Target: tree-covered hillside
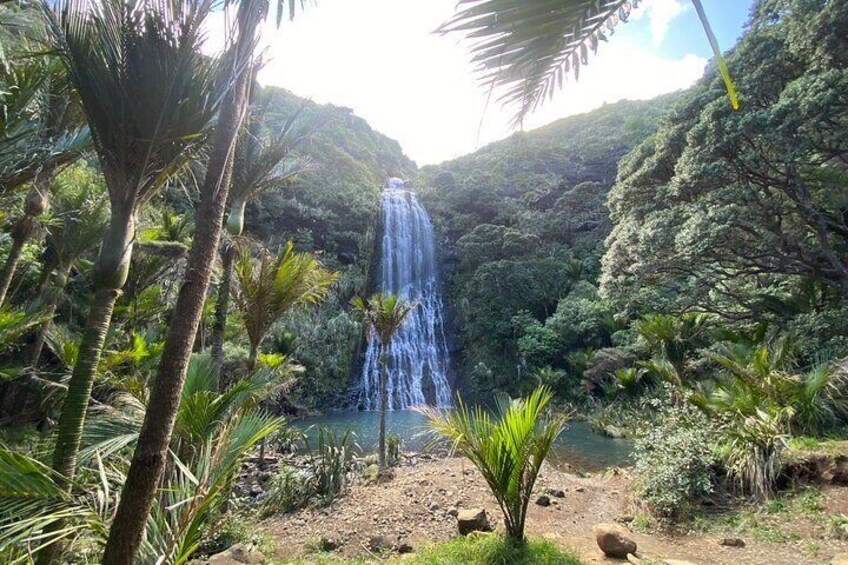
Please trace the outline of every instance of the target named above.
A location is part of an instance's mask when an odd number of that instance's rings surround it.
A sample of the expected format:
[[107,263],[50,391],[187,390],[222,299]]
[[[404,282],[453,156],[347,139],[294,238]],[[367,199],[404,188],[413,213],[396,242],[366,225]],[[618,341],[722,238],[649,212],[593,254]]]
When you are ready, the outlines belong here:
[[409,177],[416,169],[415,163],[405,156],[397,142],[372,129],[365,120],[354,115],[351,109],[330,105],[320,105],[306,101],[281,88],[265,87],[262,92],[263,102],[273,109],[269,122],[270,127],[280,127],[285,119],[305,104],[300,119],[314,131],[298,151],[309,160],[306,172],[299,174],[295,183],[264,192],[246,211],[246,233],[273,248],[291,239],[300,250],[320,253],[324,263],[340,273],[340,280],[329,299],[315,310],[296,312],[283,321],[276,333],[272,349],[290,354],[305,367],[291,392],[294,401],[304,407],[323,407],[344,402],[348,381],[361,333],[359,324],[350,316],[348,303],[354,294],[363,293],[372,256],[380,193],[387,177]]
[[608,345],[615,327],[611,313],[595,303],[600,256],[611,226],[605,201],[616,177],[619,160],[654,131],[659,117],[671,106],[679,95],[673,94],[645,102],[620,102],[494,143],[470,155],[420,170],[419,191],[442,237],[446,284],[458,331],[455,350],[459,353],[458,370],[468,378],[469,389],[482,392],[496,388],[519,390],[528,355],[534,365],[567,365],[581,362],[565,358],[577,350]]

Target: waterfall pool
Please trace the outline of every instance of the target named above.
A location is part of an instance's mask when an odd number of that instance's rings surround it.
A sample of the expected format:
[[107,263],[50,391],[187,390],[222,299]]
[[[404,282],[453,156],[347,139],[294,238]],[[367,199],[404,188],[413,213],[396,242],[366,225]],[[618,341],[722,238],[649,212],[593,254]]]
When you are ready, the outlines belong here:
[[[594,433],[585,421],[571,421],[556,442],[549,459],[557,468],[565,468],[566,464],[575,470],[593,472],[616,466],[624,466],[630,464],[631,444],[628,440],[613,439]],[[379,423],[379,412],[359,411],[333,413],[292,421],[291,425],[304,431],[313,446],[316,433],[315,426],[325,426],[340,435],[350,426],[356,435],[355,441],[362,453],[370,453],[376,451]],[[402,439],[402,449],[406,451],[423,451],[428,439],[422,435],[425,422],[423,417],[415,412],[402,410],[387,412],[387,434],[399,435]]]

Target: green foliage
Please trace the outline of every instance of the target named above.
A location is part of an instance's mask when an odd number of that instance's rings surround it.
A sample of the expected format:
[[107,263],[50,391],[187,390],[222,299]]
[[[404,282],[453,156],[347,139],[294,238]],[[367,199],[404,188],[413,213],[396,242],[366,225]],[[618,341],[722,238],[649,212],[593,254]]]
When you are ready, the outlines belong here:
[[497,535],[472,535],[464,537],[458,537],[446,542],[432,545],[415,554],[412,558],[405,561],[414,565],[578,565],[582,562],[573,555],[560,549],[550,541],[531,538],[526,540],[524,544],[516,545],[509,540]]
[[310,452],[307,469],[299,470],[285,465],[272,479],[267,492],[260,501],[260,515],[267,516],[279,513],[288,513],[312,505],[318,506],[329,504],[343,493],[348,483],[348,475],[352,470],[353,440],[354,434],[349,427],[341,436],[329,429],[318,426],[316,444],[313,449],[307,444],[307,448]]
[[388,435],[386,439],[387,449],[387,465],[391,467],[399,464],[401,460],[402,450],[401,452],[402,438],[397,435]]
[[692,506],[697,504],[712,492],[712,477],[711,466],[715,459],[711,447],[714,442],[715,433],[709,421],[695,409],[684,405],[657,405],[652,408],[662,410],[656,424],[643,431],[636,441],[634,457],[637,476],[638,494],[654,514],[664,518],[675,518],[686,514]]
[[[606,106],[588,114],[570,117],[530,132],[522,132],[453,161],[422,168],[419,195],[441,237],[448,304],[457,319],[461,371],[470,378],[470,392],[508,391],[515,394],[527,388],[516,368],[528,366],[531,371],[549,365],[561,370],[569,368],[567,357],[575,349],[606,347],[622,327],[596,293],[595,284],[604,240],[610,229],[605,199],[615,177],[618,160],[653,131],[658,117],[674,97],[668,96],[649,102],[623,102]],[[491,378],[474,369],[482,363],[491,371]]]
[[245,327],[250,342],[252,363],[257,356],[259,347],[270,329],[283,315],[301,306],[316,305],[325,299],[329,292],[329,287],[338,279],[336,274],[323,268],[320,262],[310,254],[294,252],[293,243],[289,242],[277,256],[262,252],[257,261],[244,252],[237,260],[234,269],[235,277],[238,283],[233,290],[236,304],[243,314]]
[[[608,199],[614,225],[602,263],[601,294],[618,309],[637,315],[648,311],[677,312],[692,310],[715,312],[732,320],[774,320],[781,324],[803,323],[814,353],[827,351],[828,358],[846,353],[843,326],[825,312],[841,309],[846,295],[846,235],[840,220],[846,205],[844,196],[845,168],[832,156],[848,147],[848,137],[840,124],[847,118],[843,97],[845,45],[834,38],[844,35],[845,6],[817,0],[780,0],[756,5],[747,32],[728,58],[728,65],[736,70],[742,108],[736,112],[727,107],[721,83],[709,75],[692,88],[662,121],[659,130],[621,161],[617,182]],[[811,318],[829,322],[811,324]]]
[[494,417],[480,407],[469,409],[459,398],[456,410],[442,411],[429,407],[418,408],[428,421],[428,426],[433,436],[444,438],[451,444],[451,448],[469,459],[480,471],[498,502],[504,514],[507,538],[514,543],[523,541],[527,508],[537,478],[554,440],[559,436],[567,421],[569,415],[561,414],[545,419],[544,412],[552,398],[552,393],[542,385],[526,398],[514,400],[504,396],[498,398],[497,413]]

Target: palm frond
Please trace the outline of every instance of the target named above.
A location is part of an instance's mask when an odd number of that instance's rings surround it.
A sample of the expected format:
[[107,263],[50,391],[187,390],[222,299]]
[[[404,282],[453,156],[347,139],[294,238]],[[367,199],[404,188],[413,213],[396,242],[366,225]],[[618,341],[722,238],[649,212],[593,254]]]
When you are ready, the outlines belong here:
[[[499,99],[503,104],[514,104],[518,107],[513,123],[521,124],[525,117],[563,86],[571,73],[577,81],[581,67],[588,64],[590,53],[595,54],[601,42],[605,42],[615,31],[617,25],[628,20],[631,10],[639,6],[640,0],[459,0],[457,13],[436,30],[441,33],[461,33],[471,41],[471,60],[482,83],[501,92]],[[721,53],[699,0],[693,0],[726,84],[734,108],[738,107],[735,91]]]

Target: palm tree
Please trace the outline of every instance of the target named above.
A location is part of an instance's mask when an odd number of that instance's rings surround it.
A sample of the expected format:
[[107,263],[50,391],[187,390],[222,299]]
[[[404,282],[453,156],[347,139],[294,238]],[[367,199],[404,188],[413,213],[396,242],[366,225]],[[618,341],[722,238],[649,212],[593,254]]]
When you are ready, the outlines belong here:
[[212,7],[211,2],[195,2],[136,0],[95,0],[87,3],[64,0],[42,5],[59,56],[68,69],[70,80],[79,96],[91,133],[110,200],[110,218],[93,272],[94,299],[89,312],[78,361],[71,377],[60,418],[52,467],[71,484],[87,408],[95,374],[116,301],[127,278],[135,235],[136,217],[141,206],[175,174],[204,139],[203,135],[218,106],[220,85],[217,61],[199,52],[204,35],[202,23]]
[[[124,564],[132,561],[141,543],[145,520],[153,503],[159,478],[164,468],[186,369],[201,319],[212,272],[212,266],[219,243],[227,197],[229,192],[235,143],[246,111],[251,79],[256,63],[254,54],[259,26],[268,13],[268,0],[242,0],[238,5],[235,21],[237,33],[224,59],[230,71],[227,83],[229,89],[221,107],[215,131],[215,138],[200,195],[200,201],[196,216],[196,231],[163,349],[143,426],[104,555],[104,564]],[[277,21],[279,25],[287,6],[289,18],[294,18],[298,4],[302,7],[304,0],[277,0]]]
[[263,252],[256,261],[248,253],[243,253],[236,262],[234,271],[238,284],[234,292],[235,303],[243,315],[250,350],[247,369],[251,371],[255,368],[260,346],[270,328],[284,315],[301,306],[317,305],[327,297],[331,286],[337,279],[337,274],[327,270],[311,254],[294,252],[292,241],[275,257]]
[[[74,267],[81,268],[80,260],[95,248],[107,223],[108,213],[105,192],[97,189],[98,178],[93,170],[85,167],[72,169],[56,178],[52,189],[55,193],[52,206],[54,220],[48,227],[39,287],[40,300],[45,306],[45,313],[52,318],[61,301],[71,271]],[[30,367],[37,369],[44,343],[44,338],[52,322],[48,322],[40,328],[30,353]]]
[[518,546],[524,542],[524,528],[527,509],[537,477],[552,445],[563,429],[568,419],[568,414],[560,414],[542,422],[543,414],[553,395],[547,387],[540,386],[526,398],[514,400],[504,396],[498,398],[495,417],[480,406],[470,410],[459,398],[457,409],[445,412],[432,407],[415,408],[427,418],[430,430],[438,438],[448,439],[454,449],[466,457],[478,468],[492,491],[504,515],[507,539]]
[[[631,10],[641,3],[637,0],[459,0],[460,10],[437,30],[441,33],[460,32],[475,42],[470,50],[482,83],[503,89],[501,102],[516,104],[518,108],[515,118],[517,124],[560,88],[571,72],[577,80],[581,66],[588,64],[589,51],[596,52],[601,41],[606,41],[618,23],[627,20]],[[700,0],[692,0],[711,47],[734,109],[738,108],[737,96],[726,65]]]
[[[233,167],[232,185],[229,198],[230,208],[227,218],[226,228],[229,236],[235,238],[243,233],[245,208],[248,203],[268,189],[283,187],[295,180],[297,176],[309,168],[310,163],[307,159],[293,155],[293,150],[305,140],[311,132],[301,129],[296,130],[295,125],[305,106],[305,102],[290,115],[278,133],[271,135],[264,126],[264,119],[269,109],[265,103],[251,108],[252,119],[247,127],[243,128],[237,143]],[[233,242],[225,242],[222,254],[222,271],[219,285],[212,336],[211,355],[217,367],[219,378],[223,360],[223,345],[229,306],[230,290],[233,266],[237,251]]]
[[[280,428],[284,420],[262,413],[255,406],[275,385],[271,373],[254,374],[225,391],[216,390],[211,362],[201,357],[194,357],[189,365],[170,453],[172,469],[147,521],[146,541],[138,557],[139,563],[185,563],[194,552],[213,515],[219,513],[228,500],[232,484],[244,460],[257,443]],[[87,546],[104,544],[114,508],[114,494],[125,479],[125,448],[137,444],[145,406],[132,398],[123,397],[115,406],[106,406],[101,414],[91,419],[86,428],[80,462],[87,470],[76,478],[72,496],[59,486],[55,471],[25,455],[0,448],[0,543],[3,558],[13,562],[30,562],[29,558],[60,538],[83,540]],[[65,523],[62,530],[50,527],[57,522]]]
[[[0,306],[4,302],[26,242],[40,232],[38,218],[47,209],[49,188],[55,175],[65,166],[78,159],[89,146],[91,141],[87,127],[82,125],[82,118],[76,98],[69,89],[67,75],[58,59],[50,56],[36,56],[31,53],[22,53],[19,60],[9,60],[0,66],[0,83],[4,88],[0,89],[0,137],[5,141],[0,148],[0,192],[11,192],[30,183],[30,188],[24,200],[23,216],[15,225],[12,232],[12,245],[0,273]],[[27,51],[33,50],[25,39],[22,50]]]
[[352,306],[364,323],[370,339],[378,338],[380,345],[380,354],[379,358],[380,372],[380,398],[379,407],[380,423],[378,447],[378,460],[380,469],[384,469],[386,465],[386,458],[385,421],[388,402],[387,393],[388,351],[393,337],[400,328],[417,305],[395,294],[387,294],[375,293],[367,301],[355,296],[352,301]]

